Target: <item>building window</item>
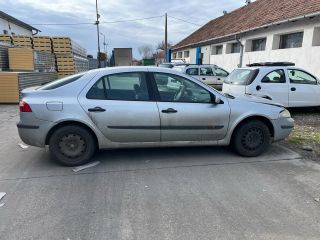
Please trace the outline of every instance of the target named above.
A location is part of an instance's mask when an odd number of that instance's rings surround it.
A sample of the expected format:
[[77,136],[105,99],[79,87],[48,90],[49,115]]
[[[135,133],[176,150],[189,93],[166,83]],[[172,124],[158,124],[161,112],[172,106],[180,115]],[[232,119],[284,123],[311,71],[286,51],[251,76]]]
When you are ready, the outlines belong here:
[[176,59],[177,57],[177,53],[173,53],[173,59]]
[[241,49],[240,43],[236,42],[238,43],[232,43],[231,46],[231,53],[240,53],[240,47]]
[[182,52],[178,52],[178,58],[181,59],[182,57]]
[[280,37],[280,42],[279,47],[280,49],[295,48],[302,47],[303,37],[303,32],[299,32],[297,33],[288,34],[282,35]]
[[320,27],[316,27],[314,28],[313,37],[312,46],[320,46]]
[[184,58],[189,58],[190,53],[188,52],[190,51],[184,51]]
[[221,55],[223,50],[223,45],[219,45],[217,46],[213,46],[212,49],[211,55]]
[[266,45],[266,38],[261,38],[263,39],[258,39],[252,40],[252,46],[251,51],[265,51]]
[[7,30],[3,30],[3,34],[6,34],[4,35],[8,34],[8,31]]

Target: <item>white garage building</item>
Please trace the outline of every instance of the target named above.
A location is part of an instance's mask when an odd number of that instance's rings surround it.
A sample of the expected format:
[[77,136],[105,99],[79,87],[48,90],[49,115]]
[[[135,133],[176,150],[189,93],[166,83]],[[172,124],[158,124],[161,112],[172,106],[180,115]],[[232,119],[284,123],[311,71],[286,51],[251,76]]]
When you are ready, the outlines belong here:
[[299,67],[306,69],[320,78],[320,0],[258,0],[256,1],[211,21],[174,46],[172,49],[172,59],[184,59],[187,63],[200,64],[216,64],[230,71],[237,67],[256,62],[279,61],[293,62]]

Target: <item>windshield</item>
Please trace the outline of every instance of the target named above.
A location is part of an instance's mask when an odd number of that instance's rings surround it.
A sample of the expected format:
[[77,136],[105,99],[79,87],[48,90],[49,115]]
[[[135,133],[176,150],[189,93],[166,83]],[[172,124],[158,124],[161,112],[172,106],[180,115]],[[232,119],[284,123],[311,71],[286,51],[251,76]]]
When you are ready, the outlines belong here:
[[253,69],[255,70],[249,69],[236,69],[226,78],[225,83],[229,84],[240,85],[250,85],[257,75],[259,71],[258,69]]
[[69,76],[59,79],[56,80],[46,84],[41,87],[38,88],[38,90],[50,90],[55,89],[62,86],[66,85],[77,80],[82,77],[85,73],[86,72],[83,72],[81,73]]

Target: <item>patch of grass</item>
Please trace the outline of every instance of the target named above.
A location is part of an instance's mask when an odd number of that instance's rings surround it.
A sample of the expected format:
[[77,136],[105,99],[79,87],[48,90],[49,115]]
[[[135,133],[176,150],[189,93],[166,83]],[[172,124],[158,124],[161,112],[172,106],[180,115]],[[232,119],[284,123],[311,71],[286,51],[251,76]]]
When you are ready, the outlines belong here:
[[310,143],[319,144],[320,146],[320,132],[310,132],[294,130],[290,135],[288,140],[289,140],[290,143],[297,144],[305,144]]

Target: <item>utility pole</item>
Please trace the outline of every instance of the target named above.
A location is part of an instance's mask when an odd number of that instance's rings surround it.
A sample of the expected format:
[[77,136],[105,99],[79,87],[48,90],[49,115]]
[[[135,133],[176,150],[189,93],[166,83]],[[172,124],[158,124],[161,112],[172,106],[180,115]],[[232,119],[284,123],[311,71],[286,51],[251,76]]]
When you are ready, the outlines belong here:
[[100,40],[99,25],[99,20],[100,16],[98,12],[98,0],[96,0],[96,21],[95,23],[97,27],[97,33],[98,49],[98,68],[102,67],[101,66],[100,55]]
[[165,44],[164,48],[165,54],[165,61],[167,61],[167,54],[168,40],[167,25],[167,13],[165,13]]

